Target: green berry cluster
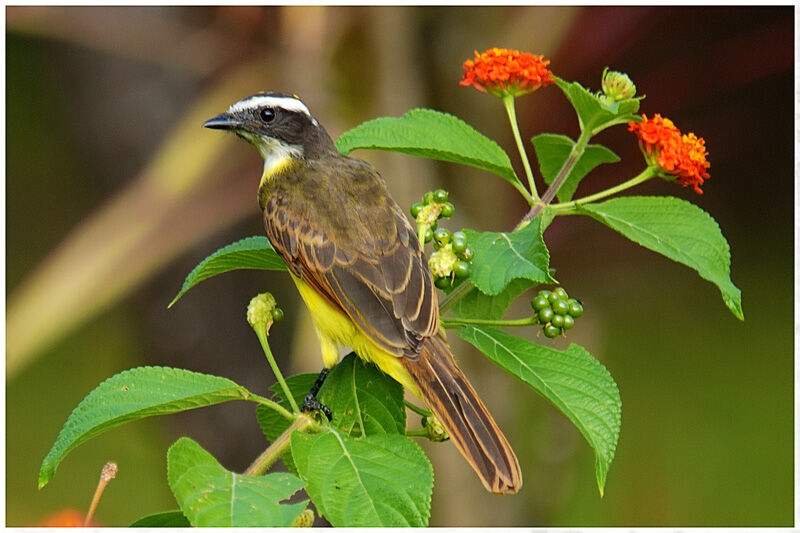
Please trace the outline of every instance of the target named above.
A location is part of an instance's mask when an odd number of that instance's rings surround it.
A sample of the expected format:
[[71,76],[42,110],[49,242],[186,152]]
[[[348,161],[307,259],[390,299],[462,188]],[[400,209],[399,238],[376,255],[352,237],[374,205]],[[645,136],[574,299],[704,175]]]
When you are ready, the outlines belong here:
[[436,189],[438,190],[426,192],[421,201],[413,204],[410,209],[411,215],[416,220],[417,226],[425,228],[424,239],[426,243],[431,241],[433,237],[433,233],[437,228],[437,220],[440,218],[449,218],[454,214],[455,208],[453,204],[448,201],[448,192],[443,189]]
[[437,287],[443,290],[450,288],[459,280],[469,278],[474,250],[468,244],[466,234],[462,231],[457,231],[453,233],[446,229],[437,227],[438,219],[451,217],[454,213],[455,209],[454,205],[448,201],[448,192],[443,189],[425,192],[422,201],[412,204],[410,211],[416,222],[419,234],[424,243],[433,241],[434,250],[429,259],[428,265]]
[[543,334],[549,338],[554,338],[574,326],[574,321],[583,314],[583,308],[580,302],[574,298],[570,298],[563,287],[558,287],[553,290],[541,290],[531,302],[531,306],[536,313],[538,321],[543,327]]
[[462,231],[451,232],[444,228],[437,228],[433,233],[432,239],[435,251],[431,255],[429,262],[429,267],[433,276],[436,287],[443,290],[451,287],[456,279],[461,280],[469,277],[471,269],[471,262],[475,254],[474,249],[468,244],[466,234]]

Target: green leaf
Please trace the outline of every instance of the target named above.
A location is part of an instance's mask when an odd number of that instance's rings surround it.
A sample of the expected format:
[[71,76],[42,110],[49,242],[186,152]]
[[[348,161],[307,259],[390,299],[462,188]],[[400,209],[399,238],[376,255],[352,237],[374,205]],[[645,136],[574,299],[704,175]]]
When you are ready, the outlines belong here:
[[370,436],[358,439],[333,431],[314,434],[294,433],[292,437],[292,453],[302,477],[307,480],[306,490],[320,513],[335,527],[424,527],[428,524],[433,483],[433,468],[421,448],[407,437],[393,434]]
[[[551,184],[566,161],[575,145],[574,141],[566,136],[546,133],[538,135],[532,139],[536,152],[542,176],[546,184]],[[604,146],[598,145],[587,145],[562,186],[558,192],[558,198],[562,203],[571,200],[581,180],[596,167],[603,163],[614,163],[621,160],[616,154]]]
[[243,239],[219,249],[200,262],[187,276],[181,289],[169,305],[169,308],[190,289],[202,281],[219,274],[233,270],[242,269],[271,270],[287,270],[286,265],[271,245],[266,237],[260,236],[256,236]]
[[709,214],[692,203],[673,197],[630,196],[613,199],[602,203],[579,206],[579,212],[589,215],[635,242],[649,249],[696,270],[700,276],[718,286],[725,304],[738,319],[744,320],[741,299],[741,292],[730,280],[730,248],[717,223]]
[[621,425],[621,401],[617,385],[605,367],[580,346],[571,344],[564,352],[536,344],[494,328],[469,326],[457,333],[461,338],[471,343],[494,362],[529,385],[553,404],[572,421],[595,451],[595,466],[597,483],[602,497],[608,469],[614,457]]
[[464,229],[470,244],[475,252],[470,279],[475,286],[486,295],[493,296],[500,294],[513,279],[523,278],[538,283],[552,283],[556,281],[549,275],[549,254],[542,237],[540,226],[541,218],[537,217],[525,227],[512,233],[478,232],[468,229]]
[[106,380],[86,396],[69,416],[55,442],[41,465],[38,484],[40,489],[52,479],[58,465],[68,452],[87,440],[123,423],[151,416],[168,414],[229,401],[249,399],[251,393],[244,388],[225,378],[165,367],[141,367],[124,371]]
[[479,290],[471,290],[462,297],[454,302],[450,308],[453,317],[460,318],[479,318],[491,320],[499,320],[503,318],[508,307],[517,297],[535,284],[530,279],[518,278],[511,281],[499,294],[492,296],[487,295]]
[[152,527],[177,528],[190,527],[192,526],[180,510],[174,510],[149,515],[141,518],[132,523],[129,527]]
[[183,437],[170,447],[168,454],[168,483],[183,513],[193,527],[289,527],[294,519],[307,507],[307,500],[294,504],[281,503],[303,487],[304,483],[294,475],[286,473],[272,473],[261,476],[251,476],[230,472],[220,465],[214,457],[191,439]]
[[635,115],[639,108],[640,97],[607,104],[577,82],[568,82],[556,77],[556,83],[568,99],[577,113],[582,131],[589,131],[594,135],[613,125],[640,119]]
[[427,109],[412,109],[400,118],[388,117],[378,118],[365,122],[341,135],[336,142],[337,149],[345,155],[357,149],[373,149],[391,151],[463,164],[483,169],[497,174],[512,183],[516,183],[517,179],[508,156],[498,144],[483,135],[461,120],[449,114]]
[[333,416],[331,424],[339,430],[354,437],[384,434],[404,434],[406,426],[406,416],[403,387],[400,383],[381,371],[373,364],[364,362],[352,352],[336,365],[328,376],[319,394],[319,400],[331,409]]

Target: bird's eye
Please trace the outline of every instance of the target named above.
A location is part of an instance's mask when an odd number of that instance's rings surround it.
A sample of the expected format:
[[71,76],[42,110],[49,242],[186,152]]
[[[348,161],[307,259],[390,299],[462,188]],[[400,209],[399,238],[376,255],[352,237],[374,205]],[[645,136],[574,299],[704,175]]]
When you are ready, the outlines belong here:
[[275,117],[275,110],[269,107],[264,107],[266,108],[261,109],[260,114],[261,119],[265,122],[271,122]]

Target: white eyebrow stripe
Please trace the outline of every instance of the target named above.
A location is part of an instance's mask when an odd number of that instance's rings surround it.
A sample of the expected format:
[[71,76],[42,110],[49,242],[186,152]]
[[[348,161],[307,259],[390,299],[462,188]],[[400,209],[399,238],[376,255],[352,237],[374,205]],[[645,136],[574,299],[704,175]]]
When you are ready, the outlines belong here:
[[256,95],[235,103],[228,108],[228,113],[233,113],[240,112],[245,110],[269,106],[270,107],[276,107],[284,109],[288,111],[303,113],[313,119],[309,109],[300,100],[289,97],[280,97],[264,95]]

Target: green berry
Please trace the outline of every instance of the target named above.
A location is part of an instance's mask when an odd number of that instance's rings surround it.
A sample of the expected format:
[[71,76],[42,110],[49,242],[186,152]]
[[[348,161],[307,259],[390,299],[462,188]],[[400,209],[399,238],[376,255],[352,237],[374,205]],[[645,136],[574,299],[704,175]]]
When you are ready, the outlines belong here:
[[438,289],[444,290],[451,287],[452,283],[450,278],[448,277],[441,277],[435,279],[434,284]]
[[547,307],[538,311],[538,319],[541,324],[546,324],[550,322],[553,318],[555,314],[551,308]]
[[567,300],[569,297],[566,291],[563,287],[558,287],[553,290],[553,293],[557,295],[559,298],[563,300]]
[[282,320],[284,318],[284,314],[283,310],[277,307],[276,307],[271,310],[271,315],[274,322],[278,322]]
[[474,250],[472,247],[468,246],[462,251],[461,256],[465,261],[471,262],[474,257]]
[[437,189],[432,193],[432,197],[435,202],[440,204],[446,202],[448,198],[448,192],[443,189]]
[[429,228],[428,228],[425,233],[424,238],[425,243],[429,242],[432,240],[433,236],[433,231]]
[[433,239],[437,250],[446,245],[450,242],[451,236],[450,231],[445,228],[437,228],[433,234]]
[[537,293],[537,297],[542,297],[549,300],[550,294],[551,296],[551,291],[544,289],[545,290],[541,290]]
[[578,300],[572,298],[568,300],[569,307],[568,314],[575,318],[582,316],[584,310],[581,304]]
[[468,245],[466,238],[462,238],[461,236],[456,236],[454,233],[452,240],[452,247],[453,251],[457,254],[463,254]]
[[549,302],[546,297],[539,294],[532,300],[531,305],[534,310],[537,311],[547,308],[550,306]]
[[453,232],[453,238],[460,238],[465,240],[466,241],[467,240],[467,236],[465,232],[463,231],[455,231],[457,232]]
[[469,263],[462,261],[457,261],[453,268],[453,271],[457,279],[463,279],[469,277],[470,271],[471,269]]
[[411,206],[410,210],[412,217],[416,218],[419,214],[424,205],[422,202],[416,202]]
[[554,293],[556,292],[550,292],[549,296],[548,294],[548,299],[552,305],[553,304],[556,303],[555,302],[560,300],[560,298]]
[[563,329],[566,330],[571,329],[574,325],[574,318],[570,315],[569,314],[565,316],[564,315],[563,320],[564,320]]
[[568,314],[570,307],[567,301],[559,299],[552,303],[552,308],[555,313],[562,316]]
[[433,191],[429,191],[424,194],[423,198],[423,202],[424,204],[428,204],[432,203],[434,194]]
[[557,327],[562,328],[564,327],[564,315],[559,314],[555,314],[551,320],[551,324]]
[[561,328],[555,326],[551,324],[544,327],[543,330],[544,335],[549,338],[554,338],[558,336],[561,332]]
[[453,204],[449,202],[441,204],[440,212],[440,216],[444,218],[449,218],[454,214],[455,208]]

